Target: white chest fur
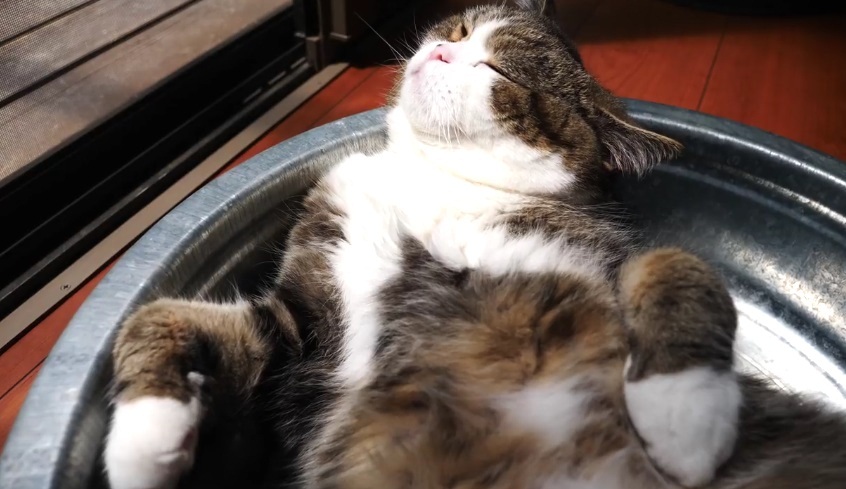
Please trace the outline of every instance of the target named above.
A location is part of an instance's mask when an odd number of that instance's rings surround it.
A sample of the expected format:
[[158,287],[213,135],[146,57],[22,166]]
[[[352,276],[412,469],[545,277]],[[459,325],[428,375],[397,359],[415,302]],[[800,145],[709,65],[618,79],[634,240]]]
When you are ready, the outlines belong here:
[[[334,272],[339,284],[347,320],[344,342],[344,359],[339,373],[342,381],[349,385],[358,385],[368,377],[373,352],[380,329],[377,296],[380,289],[400,272],[403,238],[412,237],[428,244],[446,239],[445,229],[464,228],[478,230],[483,229],[503,206],[515,205],[503,198],[504,194],[451,176],[404,155],[383,153],[373,156],[354,155],[340,164],[324,181],[332,193],[336,204],[346,217],[342,225],[345,241],[338,246],[332,257]],[[458,250],[476,236],[468,231],[461,241],[450,239],[450,244]],[[451,259],[461,262],[460,253],[450,250]]]
[[335,167],[323,181],[336,205],[346,217],[341,224],[345,239],[333,252],[332,263],[341,294],[346,317],[343,358],[339,374],[340,380],[349,387],[359,386],[368,379],[373,355],[380,330],[378,294],[385,284],[401,272],[402,242],[407,236],[418,239],[435,258],[454,268],[482,269],[496,275],[519,271],[534,272],[557,270],[588,274],[598,274],[598,265],[593,265],[588,251],[569,246],[560,241],[551,241],[538,234],[513,237],[502,227],[493,226],[494,221],[502,212],[527,204],[527,197],[477,184],[448,173],[412,154],[387,151],[373,156],[354,155]]

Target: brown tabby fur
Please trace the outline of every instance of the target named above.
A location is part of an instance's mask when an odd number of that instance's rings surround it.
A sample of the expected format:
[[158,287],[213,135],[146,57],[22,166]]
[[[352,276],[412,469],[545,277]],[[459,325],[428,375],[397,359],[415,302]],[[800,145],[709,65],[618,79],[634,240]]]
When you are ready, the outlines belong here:
[[[495,68],[511,81],[494,85],[492,105],[503,127],[532,146],[560,153],[579,181],[580,191],[562,198],[541,198],[500,218],[515,236],[535,231],[592,249],[607,263],[608,280],[556,273],[491,276],[476,270],[452,270],[440,264],[414,239],[404,244],[403,272],[381,292],[380,303],[384,329],[378,341],[376,377],[361,391],[347,392],[331,377],[339,362],[342,307],[325,249],[345,239],[339,223],[343,212],[333,207],[320,183],[309,193],[300,220],[289,237],[274,290],[243,307],[164,299],[140,308],[123,326],[114,345],[115,400],[122,403],[147,394],[186,400],[201,393],[206,407],[233,416],[255,416],[275,444],[297,453],[296,481],[310,488],[527,488],[562,472],[580,479],[600,478],[607,463],[627,468],[630,489],[675,487],[649,460],[629,422],[623,392],[625,360],[632,355],[628,381],[704,365],[719,371],[731,369],[736,313],[723,283],[704,262],[677,249],[656,250],[630,259],[631,237],[613,218],[604,187],[607,170],[641,173],[681,151],[677,142],[632,125],[621,104],[585,71],[574,47],[549,20],[534,13],[486,6],[446,20],[427,33],[427,39],[458,40],[472,33],[473,26],[494,16],[510,22],[491,39]],[[716,489],[846,488],[846,421],[842,415],[753,379],[741,379],[744,401],[736,450],[709,487]],[[578,375],[584,380],[575,389],[586,394],[590,406],[579,430],[565,444],[545,450],[532,435],[507,428],[490,401],[522,387]],[[207,380],[200,385],[189,378],[196,371]],[[279,480],[271,477],[265,483],[278,488]],[[207,419],[204,433],[217,428]]]

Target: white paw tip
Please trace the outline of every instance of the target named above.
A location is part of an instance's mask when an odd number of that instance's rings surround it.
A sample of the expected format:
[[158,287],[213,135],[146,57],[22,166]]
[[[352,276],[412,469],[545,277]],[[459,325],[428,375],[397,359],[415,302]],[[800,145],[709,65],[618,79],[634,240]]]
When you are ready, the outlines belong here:
[[707,368],[694,368],[679,373],[654,375],[640,381],[625,383],[625,392],[627,407],[634,426],[647,445],[647,453],[657,466],[686,487],[699,487],[711,482],[717,470],[731,455],[737,436],[737,427],[742,397],[735,375],[731,372],[717,372]]
[[104,455],[107,474],[112,489],[169,489],[175,487],[179,479],[193,464],[201,413],[201,407],[198,399],[194,398],[187,404],[172,398],[148,396],[118,403],[115,409]]

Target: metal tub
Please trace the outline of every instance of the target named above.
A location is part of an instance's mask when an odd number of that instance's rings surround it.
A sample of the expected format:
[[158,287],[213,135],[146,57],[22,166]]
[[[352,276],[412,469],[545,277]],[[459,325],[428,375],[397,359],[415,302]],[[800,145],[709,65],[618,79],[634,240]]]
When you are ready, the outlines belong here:
[[[650,244],[676,244],[696,252],[720,268],[726,276],[740,312],[739,361],[741,368],[759,372],[788,389],[807,391],[846,407],[846,183],[846,166],[832,158],[760,130],[705,115],[651,103],[630,100],[631,113],[641,124],[682,141],[687,147],[683,157],[640,180],[622,179],[617,182],[617,196],[625,203]],[[106,390],[110,372],[110,348],[118,325],[138,305],[161,295],[227,297],[236,285],[250,293],[266,282],[273,270],[274,248],[290,225],[298,198],[323,171],[353,149],[372,151],[384,141],[384,112],[378,109],[320,127],[266,151],[209,184],[174,209],[126,253],[83,305],[49,356],[28,397],[0,459],[0,488],[29,489],[102,487],[100,453],[107,424]]]

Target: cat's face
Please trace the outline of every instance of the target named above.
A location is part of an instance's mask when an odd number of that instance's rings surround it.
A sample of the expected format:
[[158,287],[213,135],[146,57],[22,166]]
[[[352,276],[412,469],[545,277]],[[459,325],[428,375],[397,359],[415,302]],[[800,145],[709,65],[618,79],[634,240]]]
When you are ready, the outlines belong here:
[[[418,130],[436,133],[452,129],[471,137],[496,125],[501,118],[510,116],[514,109],[511,105],[518,100],[509,100],[509,92],[546,93],[565,98],[580,91],[575,85],[585,85],[585,73],[564,40],[545,18],[530,11],[497,7],[482,7],[468,10],[464,14],[451,17],[437,24],[426,33],[418,50],[407,64],[402,83],[399,102]],[[527,112],[532,107],[521,107]]]
[[623,105],[588,74],[572,44],[542,10],[543,1],[523,1],[524,8],[493,6],[474,8],[440,22],[424,35],[420,47],[406,65],[399,85],[396,102],[416,132],[447,143],[459,140],[482,141],[494,134],[505,133],[533,148],[560,154],[566,169],[577,177],[601,171],[603,166],[638,172],[677,153],[680,147],[672,140],[633,126],[627,119]]

